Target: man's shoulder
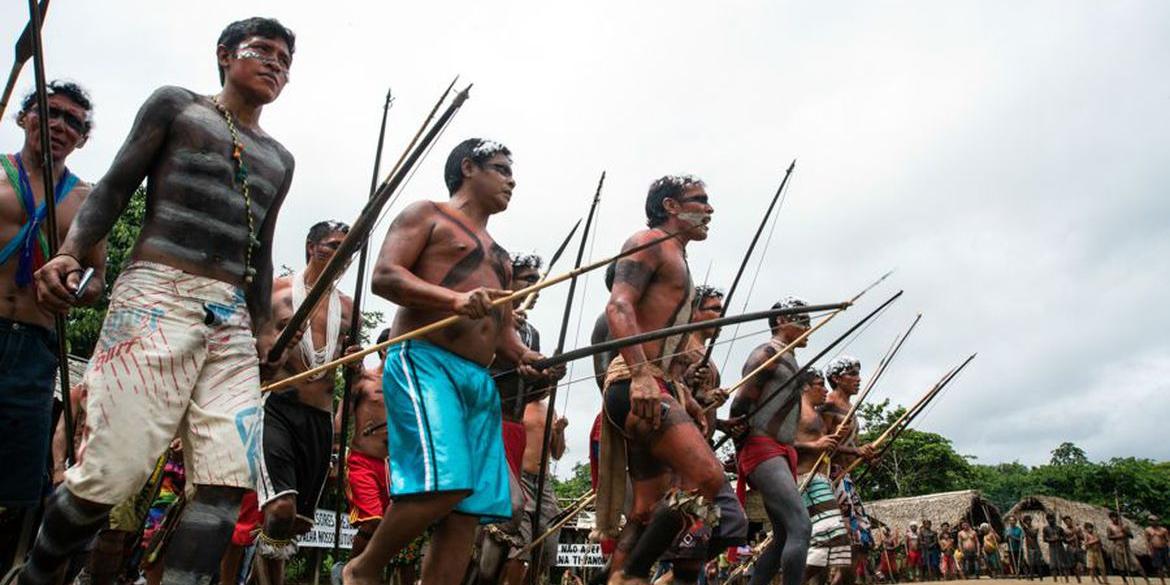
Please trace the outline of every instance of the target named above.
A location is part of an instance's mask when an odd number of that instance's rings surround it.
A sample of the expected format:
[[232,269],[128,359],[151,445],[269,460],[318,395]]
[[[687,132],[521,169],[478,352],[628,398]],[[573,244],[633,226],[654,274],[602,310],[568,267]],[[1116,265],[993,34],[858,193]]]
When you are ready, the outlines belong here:
[[173,115],[198,102],[203,97],[194,91],[178,86],[162,86],[155,90],[146,100],[143,105],[142,110],[147,113],[167,112]]
[[[663,237],[666,234],[657,228],[646,228],[637,231],[627,238],[623,245],[623,250],[646,244]],[[652,246],[639,253],[642,254],[656,254],[661,248],[661,246]]]

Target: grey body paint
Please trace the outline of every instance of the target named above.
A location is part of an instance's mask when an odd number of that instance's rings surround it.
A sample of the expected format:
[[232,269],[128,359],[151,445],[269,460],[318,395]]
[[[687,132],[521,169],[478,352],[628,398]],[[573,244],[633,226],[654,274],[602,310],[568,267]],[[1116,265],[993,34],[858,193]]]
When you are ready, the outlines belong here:
[[771,583],[778,571],[783,572],[782,585],[801,585],[808,552],[811,529],[811,523],[787,462],[783,457],[774,457],[759,465],[748,478],[752,488],[760,491],[773,529],[773,541],[758,558],[750,585],[761,585]]

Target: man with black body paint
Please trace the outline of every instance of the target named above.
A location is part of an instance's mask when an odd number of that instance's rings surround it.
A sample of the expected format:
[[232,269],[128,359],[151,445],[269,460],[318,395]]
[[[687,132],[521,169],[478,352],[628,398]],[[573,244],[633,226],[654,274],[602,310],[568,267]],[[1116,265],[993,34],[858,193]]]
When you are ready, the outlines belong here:
[[63,304],[72,296],[70,285],[85,258],[113,226],[137,186],[147,179],[147,213],[128,265],[114,285],[103,330],[85,378],[88,389],[87,445],[78,465],[67,471],[65,483],[49,502],[37,540],[20,577],[21,585],[53,583],[68,555],[85,545],[102,525],[110,509],[140,487],[151,470],[151,464],[178,432],[184,441],[188,478],[197,487],[168,546],[162,583],[169,585],[205,584],[214,573],[230,537],[242,494],[252,484],[248,452],[256,448],[254,428],[260,397],[260,368],[278,365],[259,363],[254,333],[269,321],[272,278],[271,243],[277,215],[290,185],[294,158],[258,125],[263,106],[277,99],[288,80],[295,35],[275,20],[254,18],[229,24],[215,47],[223,90],[211,97],[176,87],[161,87],[145,102],[113,164],[80,209],[57,255],[35,274],[40,298]]
[[[751,584],[768,584],[782,569],[784,585],[797,585],[801,583],[810,541],[811,525],[807,510],[796,487],[797,457],[795,446],[797,429],[801,414],[802,386],[788,381],[799,371],[794,349],[789,349],[777,359],[772,359],[783,349],[795,342],[797,348],[807,346],[807,337],[800,339],[810,326],[809,317],[805,314],[769,318],[773,337],[751,351],[742,369],[744,376],[769,362],[768,367],[745,383],[732,402],[733,426],[747,425],[747,436],[737,439],[740,478],[761,494],[773,529],[771,543],[760,555],[751,578]],[[789,296],[774,304],[774,310],[808,306],[804,300]]]

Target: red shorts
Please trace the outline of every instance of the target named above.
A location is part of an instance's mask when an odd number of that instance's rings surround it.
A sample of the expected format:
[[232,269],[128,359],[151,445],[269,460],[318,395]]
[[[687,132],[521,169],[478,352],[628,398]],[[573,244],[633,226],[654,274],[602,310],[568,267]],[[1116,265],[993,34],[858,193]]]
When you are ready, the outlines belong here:
[[386,460],[373,457],[351,449],[347,454],[347,471],[346,496],[349,503],[349,523],[355,526],[361,523],[372,520],[380,520],[390,503],[390,498],[388,486],[389,476]]
[[757,466],[774,457],[785,457],[794,479],[797,477],[797,452],[793,446],[780,443],[771,437],[751,436],[746,439],[737,455],[738,463],[738,479],[736,492],[741,504],[746,506],[746,495],[747,479]]
[[523,423],[504,419],[502,422],[502,434],[506,460],[514,475],[518,480],[521,476],[521,467],[524,452],[526,448],[527,436]]
[[604,413],[599,413],[596,417],[590,432],[590,449],[589,454],[590,460],[591,482],[591,487],[596,490],[598,482],[598,471],[600,451],[602,417]]
[[921,564],[921,553],[917,550],[910,550],[907,554],[907,567],[918,568]]
[[263,514],[259,508],[257,492],[249,489],[244,495],[241,503],[237,521],[232,536],[231,543],[237,546],[246,547],[253,544],[257,530],[263,519]]

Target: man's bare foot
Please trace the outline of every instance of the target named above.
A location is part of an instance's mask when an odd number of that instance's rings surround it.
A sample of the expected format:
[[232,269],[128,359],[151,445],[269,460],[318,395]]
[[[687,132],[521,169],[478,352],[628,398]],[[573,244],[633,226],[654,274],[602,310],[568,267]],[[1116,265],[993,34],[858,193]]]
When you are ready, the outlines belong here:
[[380,585],[380,580],[378,575],[369,576],[358,573],[355,569],[355,563],[353,559],[342,567],[342,581],[343,585]]
[[[626,576],[622,570],[616,570],[611,573],[606,585],[650,585],[650,582],[646,579]],[[369,584],[361,584],[365,585]]]

